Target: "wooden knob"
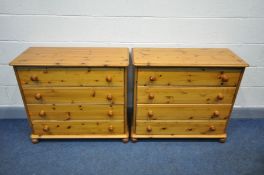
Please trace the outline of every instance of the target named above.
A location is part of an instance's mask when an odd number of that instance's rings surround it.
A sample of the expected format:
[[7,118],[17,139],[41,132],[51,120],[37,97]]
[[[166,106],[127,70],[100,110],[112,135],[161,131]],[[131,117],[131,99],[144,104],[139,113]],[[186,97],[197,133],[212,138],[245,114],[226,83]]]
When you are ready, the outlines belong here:
[[111,117],[113,116],[113,111],[111,110],[108,111],[108,116]]
[[211,131],[215,131],[216,130],[214,126],[213,125],[209,127],[210,132]]
[[39,113],[39,116],[44,117],[46,114],[47,113],[43,110],[42,109]]
[[149,79],[151,81],[155,81],[156,79],[156,77],[152,76],[150,76]]
[[152,130],[151,126],[147,126],[146,130],[148,131],[146,132],[151,132]]
[[107,76],[106,79],[107,82],[112,82],[112,77],[111,76]]
[[38,81],[38,77],[35,75],[33,75],[29,78],[33,81]]
[[112,95],[110,94],[108,94],[107,97],[108,100],[112,100]]
[[223,82],[228,82],[228,78],[229,79],[227,75],[223,74],[222,75],[221,73],[220,78],[222,81]]
[[113,132],[114,129],[112,125],[111,124],[108,128],[109,132]]
[[36,93],[35,95],[35,99],[38,100],[40,100],[42,97],[40,93]]
[[150,100],[154,99],[154,94],[149,94],[149,98]]
[[151,118],[153,117],[153,112],[154,111],[150,110],[148,112],[148,117]]
[[43,131],[48,132],[49,131],[49,127],[50,126],[46,125],[43,127]]
[[218,101],[219,100],[223,100],[224,99],[224,95],[221,93],[220,92],[217,96]]
[[220,112],[216,110],[216,111],[213,112],[213,116],[215,117],[219,117],[220,113]]

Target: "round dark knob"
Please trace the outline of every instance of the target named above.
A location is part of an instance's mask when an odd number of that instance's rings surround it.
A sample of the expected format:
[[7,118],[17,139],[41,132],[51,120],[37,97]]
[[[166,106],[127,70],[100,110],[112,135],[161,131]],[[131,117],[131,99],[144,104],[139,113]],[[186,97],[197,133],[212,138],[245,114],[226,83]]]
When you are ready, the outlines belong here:
[[39,116],[44,117],[46,114],[47,113],[43,110],[42,109],[39,113]]
[[148,112],[148,117],[151,118],[153,117],[153,112],[154,111],[150,110]]
[[114,129],[112,125],[111,124],[108,128],[109,132],[113,132]]
[[219,100],[223,100],[224,99],[224,95],[221,93],[220,92],[217,96],[218,101]]
[[151,81],[155,81],[156,79],[156,77],[152,76],[150,76],[149,79]]
[[35,95],[35,99],[38,100],[40,100],[42,97],[40,93],[36,93]]
[[107,97],[108,100],[112,100],[112,95],[110,94],[108,94]]
[[150,100],[154,99],[154,94],[149,94],[149,98]]
[[213,116],[215,117],[219,117],[220,113],[220,112],[216,110],[216,111],[213,112]]
[[48,132],[49,131],[49,127],[50,126],[46,125],[43,127],[43,131]]
[[33,81],[38,81],[38,77],[35,75],[33,75],[29,78]]
[[107,76],[106,79],[107,82],[112,82],[112,77],[111,76]]
[[220,78],[222,81],[223,82],[228,82],[229,79],[227,75],[223,74],[222,75],[221,73]]
[[113,111],[111,110],[108,111],[108,116],[111,117],[113,116]]
[[152,130],[151,126],[147,126],[146,130],[148,131],[146,132],[151,132]]
[[210,132],[211,131],[215,131],[216,129],[213,125],[209,127]]

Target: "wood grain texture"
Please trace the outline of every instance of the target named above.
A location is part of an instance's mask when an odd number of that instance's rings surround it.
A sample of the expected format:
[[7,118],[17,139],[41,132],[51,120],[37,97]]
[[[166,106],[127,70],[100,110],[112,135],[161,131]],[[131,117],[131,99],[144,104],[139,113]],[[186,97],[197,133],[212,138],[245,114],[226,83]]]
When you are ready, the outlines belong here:
[[176,120],[170,121],[162,121],[156,120],[158,121],[137,121],[136,126],[136,134],[152,135],[156,135],[156,134],[160,135],[164,134],[169,135],[179,134],[180,135],[205,134],[203,135],[225,134],[224,130],[226,121],[224,120],[213,121],[209,120],[208,121],[204,120],[188,121],[184,120],[174,121]]
[[124,105],[97,105],[89,104],[91,105],[83,104],[78,105],[76,104],[40,104],[42,105],[36,104],[28,104],[27,106],[29,113],[30,118],[33,120],[57,120],[61,121],[82,120],[124,120]]
[[83,120],[85,121],[73,121],[69,122],[49,121],[33,121],[33,130],[34,130],[33,134],[44,135],[51,135],[55,134],[62,135],[68,135],[75,134],[79,135],[84,134],[95,134],[93,135],[100,134],[108,134],[106,135],[123,134],[124,132],[124,122],[122,121],[103,121],[105,120],[99,121],[87,121]]
[[232,68],[195,68],[138,68],[138,85],[143,86],[237,86],[240,75],[241,71],[240,67],[236,69]]
[[213,105],[199,104],[201,105],[187,104],[137,104],[136,109],[137,107],[137,120],[191,120],[223,120],[228,118],[231,110],[231,104],[225,105]]
[[17,67],[20,83],[21,81],[22,86],[82,86],[80,87],[87,86],[124,86],[124,72],[123,68],[88,68],[90,67],[84,68],[61,68],[39,67]]
[[94,67],[100,66],[105,67],[124,67],[128,66],[129,62],[129,53],[127,48],[87,48],[53,47],[31,47],[25,51],[9,64],[15,66],[57,66],[55,67],[62,66],[68,66],[72,67],[76,66],[81,67],[85,67],[89,66]]
[[247,67],[248,64],[228,49],[222,48],[133,48],[133,64],[136,66],[158,66],[173,67],[171,66],[180,67]]
[[[185,88],[179,87],[180,88],[174,87],[162,87],[164,86],[156,87],[158,86],[153,87],[149,87],[139,86],[138,88],[137,103],[142,104],[231,104],[233,101],[234,95],[236,88],[234,87],[183,87]],[[224,96],[222,100],[221,101],[218,97],[220,95]],[[150,99],[150,96],[153,96],[153,99]]]
[[[23,88],[23,90],[27,104],[61,104],[59,103],[76,104],[82,103],[89,104],[124,104],[124,88],[120,87],[40,87],[36,88]],[[40,100],[36,99],[36,95],[40,95]],[[107,99],[109,95],[113,99],[111,100]]]

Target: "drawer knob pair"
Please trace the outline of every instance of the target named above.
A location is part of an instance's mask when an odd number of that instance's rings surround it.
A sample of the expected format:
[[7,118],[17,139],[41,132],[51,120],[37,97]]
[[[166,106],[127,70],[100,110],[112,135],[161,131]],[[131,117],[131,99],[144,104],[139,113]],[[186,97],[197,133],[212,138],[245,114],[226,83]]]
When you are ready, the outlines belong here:
[[46,124],[43,128],[44,133],[45,132],[48,132],[49,130],[49,126],[47,125]]
[[113,126],[111,124],[108,128],[109,133],[110,132],[113,132],[114,130]]
[[31,81],[38,81],[38,77],[35,75],[33,75],[30,77]]
[[42,96],[40,93],[36,93],[35,95],[35,99],[38,100],[39,100],[43,97]]
[[222,73],[219,77],[219,80],[220,78],[222,82],[228,82],[229,79],[227,75],[223,74]]
[[111,76],[107,76],[106,79],[106,81],[110,83],[111,81],[112,83],[112,77]]
[[152,76],[150,76],[149,79],[151,81],[155,81],[156,79],[156,77]]
[[218,101],[219,100],[223,100],[224,99],[224,95],[221,93],[220,92],[217,96]]
[[46,112],[43,110],[42,109],[39,113],[39,116],[43,117],[46,116]]

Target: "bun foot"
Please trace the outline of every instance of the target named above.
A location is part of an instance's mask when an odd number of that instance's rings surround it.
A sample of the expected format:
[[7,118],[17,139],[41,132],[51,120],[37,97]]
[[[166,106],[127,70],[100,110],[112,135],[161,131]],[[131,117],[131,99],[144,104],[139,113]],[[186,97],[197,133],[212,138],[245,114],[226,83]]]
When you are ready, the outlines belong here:
[[134,144],[135,143],[139,140],[136,138],[131,138],[131,140]]
[[37,144],[39,141],[39,139],[34,138],[32,139],[31,140],[33,144]]
[[226,142],[226,138],[222,138],[220,139],[219,140],[220,143],[225,143]]
[[129,139],[127,138],[123,138],[122,141],[124,143],[128,143]]

